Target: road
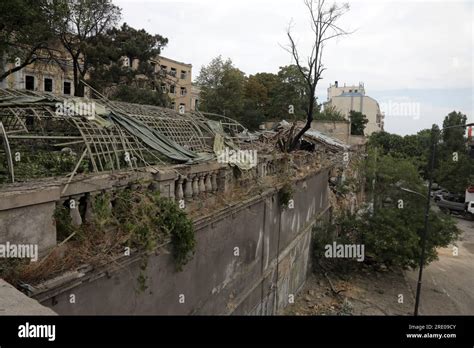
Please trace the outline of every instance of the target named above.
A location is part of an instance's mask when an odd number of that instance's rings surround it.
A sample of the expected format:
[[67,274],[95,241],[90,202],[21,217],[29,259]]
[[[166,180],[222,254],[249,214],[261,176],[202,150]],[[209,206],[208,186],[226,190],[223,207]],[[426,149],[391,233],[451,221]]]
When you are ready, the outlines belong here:
[[[463,232],[459,241],[455,243],[458,248],[458,256],[453,255],[453,245],[446,248],[442,248],[438,249],[439,260],[433,262],[423,270],[423,281],[421,291],[419,313],[422,315],[474,315],[474,221],[470,221],[459,219],[457,225]],[[418,277],[418,268],[417,270],[405,272],[409,284],[414,295],[416,290],[416,286]]]

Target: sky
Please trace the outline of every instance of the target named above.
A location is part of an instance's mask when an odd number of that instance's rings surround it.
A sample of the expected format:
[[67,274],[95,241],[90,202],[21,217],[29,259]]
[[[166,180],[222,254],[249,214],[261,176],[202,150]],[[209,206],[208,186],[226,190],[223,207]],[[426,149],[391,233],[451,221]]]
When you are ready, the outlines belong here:
[[[385,131],[403,135],[415,133],[436,123],[441,124],[445,115],[454,110],[463,112],[474,123],[473,83],[474,79],[474,1],[446,0],[442,1],[400,0],[353,0],[348,2],[351,9],[339,20],[339,25],[352,34],[329,41],[324,50],[323,62],[326,69],[317,89],[318,101],[327,101],[327,87],[336,81],[350,85],[364,82],[366,94],[376,99],[385,113]],[[170,41],[161,54],[167,57],[193,65],[193,77],[197,76],[201,67],[219,55],[232,59],[234,65],[248,75],[263,72],[277,73],[280,66],[292,64],[291,55],[281,47],[288,45],[286,31],[290,23],[302,57],[308,56],[311,43],[311,32],[308,12],[302,0],[115,0],[115,4],[122,8],[122,21],[136,28],[167,37]]]

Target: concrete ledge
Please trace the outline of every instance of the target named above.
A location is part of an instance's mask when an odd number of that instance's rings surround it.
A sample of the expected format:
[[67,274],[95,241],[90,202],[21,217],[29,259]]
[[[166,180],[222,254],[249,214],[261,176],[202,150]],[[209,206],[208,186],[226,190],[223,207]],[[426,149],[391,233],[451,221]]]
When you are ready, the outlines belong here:
[[40,304],[40,303],[33,299],[27,296],[2,279],[0,279],[0,315],[58,315],[53,310]]
[[1,194],[0,205],[0,210],[7,210],[26,206],[35,205],[47,202],[57,201],[60,197],[60,191],[59,187],[48,187],[46,188],[42,188],[31,190],[18,191],[14,191],[6,192]]

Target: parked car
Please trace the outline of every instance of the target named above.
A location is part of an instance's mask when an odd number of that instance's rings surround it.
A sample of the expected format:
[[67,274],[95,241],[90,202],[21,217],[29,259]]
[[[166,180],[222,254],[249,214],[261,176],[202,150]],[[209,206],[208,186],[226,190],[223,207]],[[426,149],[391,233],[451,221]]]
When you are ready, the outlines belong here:
[[432,191],[431,195],[435,202],[438,201],[445,196],[450,194],[449,191],[448,191],[444,189],[438,189],[440,190]]
[[469,202],[465,202],[458,198],[454,200],[449,200],[444,197],[442,197],[437,201],[437,205],[441,211],[447,213],[451,213],[459,215],[466,217],[470,219],[474,219],[474,201]]
[[440,197],[437,202],[437,206],[439,207],[441,211],[446,212],[461,212],[465,210],[465,204],[464,202],[460,202],[449,200],[444,197]]

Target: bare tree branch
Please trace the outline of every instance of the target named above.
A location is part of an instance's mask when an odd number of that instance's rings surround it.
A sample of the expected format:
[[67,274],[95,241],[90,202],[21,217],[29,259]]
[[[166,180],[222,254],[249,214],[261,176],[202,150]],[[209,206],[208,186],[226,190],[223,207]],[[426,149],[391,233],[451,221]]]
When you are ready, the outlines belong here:
[[307,67],[303,65],[295,40],[291,32],[292,28],[291,22],[287,30],[287,34],[289,41],[289,47],[283,47],[286,51],[290,53],[300,73],[305,80],[308,86],[308,99],[306,123],[304,127],[293,137],[291,132],[289,133],[291,138],[286,143],[290,144],[287,151],[292,151],[298,148],[300,140],[303,135],[311,126],[313,119],[316,102],[315,96],[318,83],[322,78],[322,74],[325,70],[323,63],[323,51],[325,42],[334,38],[350,34],[352,33],[344,30],[335,24],[349,9],[349,4],[338,5],[335,3],[327,8],[325,0],[304,0],[304,4],[309,12],[311,30],[313,34],[313,44],[310,53],[307,58]]

